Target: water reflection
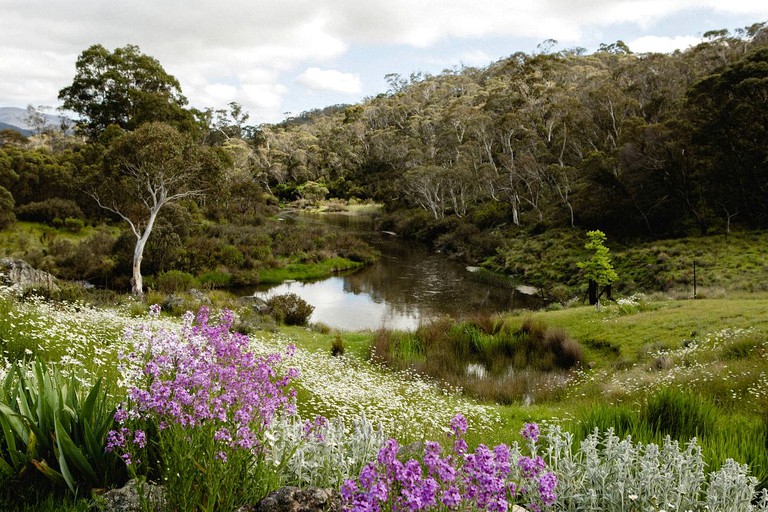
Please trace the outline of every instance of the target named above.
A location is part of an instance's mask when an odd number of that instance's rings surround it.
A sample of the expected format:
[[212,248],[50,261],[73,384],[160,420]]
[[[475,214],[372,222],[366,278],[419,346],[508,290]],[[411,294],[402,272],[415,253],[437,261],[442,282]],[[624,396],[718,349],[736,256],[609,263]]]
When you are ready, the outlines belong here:
[[301,215],[300,221],[333,223],[354,230],[381,251],[382,256],[376,264],[355,273],[308,283],[290,282],[266,289],[262,288],[254,293],[262,298],[285,293],[295,293],[316,307],[310,322],[321,322],[338,329],[351,330],[377,329],[382,327],[407,330],[415,329],[421,321],[445,314],[457,317],[480,313],[490,313],[524,307],[539,307],[539,300],[512,290],[481,284],[468,279],[469,273],[464,267],[439,254],[431,253],[416,245],[392,236],[372,231],[370,219],[343,215],[332,215],[315,216]]

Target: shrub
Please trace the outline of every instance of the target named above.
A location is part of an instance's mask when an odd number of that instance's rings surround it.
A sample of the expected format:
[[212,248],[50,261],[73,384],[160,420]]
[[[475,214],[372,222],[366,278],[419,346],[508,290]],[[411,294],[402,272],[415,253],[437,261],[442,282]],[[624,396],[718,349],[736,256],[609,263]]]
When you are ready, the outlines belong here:
[[197,279],[201,286],[208,288],[220,288],[229,286],[232,281],[232,274],[225,272],[215,270],[211,270],[202,273],[197,278]]
[[297,295],[292,293],[273,296],[266,301],[267,307],[267,313],[277,321],[289,325],[306,325],[315,308]]
[[76,219],[82,219],[84,216],[82,211],[75,201],[59,198],[52,198],[47,200],[38,202],[32,202],[16,207],[16,213],[19,219],[29,221],[47,223],[45,224],[53,225],[55,219],[65,219],[69,218]]
[[558,476],[558,499],[554,508],[559,511],[582,510],[598,510],[606,512],[623,512],[629,510],[706,510],[712,512],[747,512],[768,510],[768,495],[756,491],[757,479],[749,475],[747,466],[729,460],[719,469],[707,475],[701,449],[694,438],[681,449],[678,442],[666,437],[661,445],[634,443],[630,438],[622,439],[609,430],[603,433],[596,429],[575,448],[573,435],[553,424],[543,437],[547,461]]
[[194,276],[189,273],[177,270],[171,270],[157,274],[156,285],[159,290],[170,293],[185,291],[198,285],[198,283]]
[[452,433],[448,436],[453,446],[452,453],[443,456],[441,444],[429,440],[419,449],[421,461],[411,458],[406,461],[401,460],[413,449],[402,450],[395,439],[388,440],[374,461],[364,467],[358,479],[346,481],[340,490],[345,509],[354,511],[373,510],[403,510],[446,509],[504,511],[513,503],[525,504],[531,511],[555,505],[557,478],[554,473],[547,471],[545,462],[537,453],[538,425],[526,424],[521,435],[528,440],[531,457],[523,455],[518,445],[509,446],[502,444],[491,449],[481,443],[472,454],[462,436],[466,431],[466,420],[459,414],[451,422]]
[[386,440],[383,430],[372,423],[363,414],[346,425],[340,417],[330,421],[320,415],[312,422],[295,415],[278,418],[273,424],[268,441],[267,458],[272,465],[281,468],[280,485],[289,485],[303,487],[311,486],[327,488],[339,488],[345,479],[352,475],[359,475],[365,465],[374,458]]
[[331,351],[332,356],[339,356],[344,355],[345,351],[344,341],[341,336],[337,335],[332,342]]
[[84,227],[84,221],[78,218],[66,217],[63,223],[63,227],[67,230],[74,233],[79,233]]
[[14,212],[15,201],[11,193],[4,187],[0,186],[0,229],[3,229],[17,221]]

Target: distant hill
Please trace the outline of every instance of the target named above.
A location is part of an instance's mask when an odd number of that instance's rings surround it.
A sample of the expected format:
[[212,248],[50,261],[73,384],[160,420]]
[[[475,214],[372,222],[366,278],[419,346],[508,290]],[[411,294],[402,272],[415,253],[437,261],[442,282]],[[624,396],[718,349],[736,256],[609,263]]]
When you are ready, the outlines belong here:
[[[0,129],[12,129],[18,131],[27,137],[32,134],[32,128],[26,121],[28,114],[26,109],[15,107],[0,107]],[[47,126],[58,128],[61,126],[62,116],[48,114],[44,114]]]
[[0,121],[0,131],[8,129],[13,130],[19,132],[23,135],[25,136],[29,136],[33,133],[29,130],[27,130],[14,125],[4,122]]

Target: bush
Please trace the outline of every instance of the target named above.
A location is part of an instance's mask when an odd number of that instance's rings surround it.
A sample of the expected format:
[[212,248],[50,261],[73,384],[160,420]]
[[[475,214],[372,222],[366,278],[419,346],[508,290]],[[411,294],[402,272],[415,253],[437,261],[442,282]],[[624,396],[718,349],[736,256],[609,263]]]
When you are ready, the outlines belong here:
[[75,201],[59,198],[53,198],[44,201],[36,202],[31,202],[17,207],[16,214],[20,220],[47,223],[45,224],[53,225],[55,219],[82,219],[84,216],[82,211]]
[[230,285],[232,281],[232,274],[225,272],[213,270],[200,274],[197,279],[201,286],[208,288],[217,288],[226,287]]
[[79,233],[83,229],[84,225],[84,220],[77,218],[68,217],[64,218],[63,227],[69,231],[75,233]]
[[633,442],[630,438],[622,439],[611,430],[603,433],[596,429],[576,447],[574,436],[553,425],[544,437],[548,447],[548,462],[558,475],[558,499],[555,510],[599,510],[607,512],[622,512],[628,510],[700,510],[737,512],[768,511],[765,493],[757,494],[757,479],[749,475],[748,467],[729,460],[718,470],[707,475],[701,449],[694,438],[681,449],[679,442],[666,437],[662,444],[645,444]]
[[15,202],[13,196],[8,190],[1,186],[0,187],[0,229],[3,229],[15,222],[16,218],[14,211]]
[[[278,476],[275,465],[265,463],[265,446],[273,418],[294,412],[293,392],[288,388],[298,373],[292,369],[282,370],[283,354],[275,353],[258,356],[250,352],[248,337],[232,332],[233,313],[224,310],[218,323],[209,320],[209,311],[202,307],[193,323],[192,314],[185,316],[183,327],[179,333],[142,328],[126,334],[126,343],[133,346],[131,353],[125,357],[125,373],[128,383],[128,397],[114,414],[119,426],[108,433],[107,451],[119,453],[133,474],[151,478],[157,473],[163,484],[168,510],[212,512],[216,510],[228,511],[259,500],[274,488]],[[156,318],[159,308],[152,306],[149,313]],[[247,475],[248,483],[243,486],[243,478]]]
[[314,310],[314,307],[292,292],[287,294],[277,295],[272,297],[266,301],[268,307],[267,313],[277,321],[289,325],[306,325],[310,317]]
[[168,270],[170,271],[160,273],[156,279],[156,285],[159,290],[170,293],[185,291],[198,285],[197,281],[194,276],[186,272],[175,270]]
[[331,351],[332,356],[339,356],[344,355],[345,351],[344,341],[341,336],[337,335],[332,342]]

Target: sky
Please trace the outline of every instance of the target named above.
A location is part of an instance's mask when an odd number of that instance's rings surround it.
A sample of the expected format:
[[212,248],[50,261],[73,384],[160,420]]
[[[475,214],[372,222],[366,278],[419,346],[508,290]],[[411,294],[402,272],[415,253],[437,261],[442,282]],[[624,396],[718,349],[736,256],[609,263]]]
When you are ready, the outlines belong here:
[[144,53],[157,59],[166,71],[178,79],[191,107],[220,109],[236,101],[250,114],[247,124],[273,123],[308,110],[343,103],[357,103],[387,90],[386,74],[397,73],[407,78],[414,72],[435,74],[465,66],[483,67],[517,52],[535,53],[546,39],[557,40],[553,51],[583,46],[590,53],[602,44],[623,40],[633,52],[669,52],[697,44],[706,31],[741,28],[768,20],[768,0],[365,0],[69,0],[0,0],[0,107],[59,106],[58,91],[72,83],[78,54],[97,43],[111,51],[132,43]]

